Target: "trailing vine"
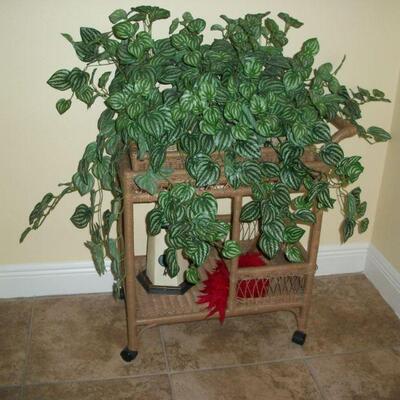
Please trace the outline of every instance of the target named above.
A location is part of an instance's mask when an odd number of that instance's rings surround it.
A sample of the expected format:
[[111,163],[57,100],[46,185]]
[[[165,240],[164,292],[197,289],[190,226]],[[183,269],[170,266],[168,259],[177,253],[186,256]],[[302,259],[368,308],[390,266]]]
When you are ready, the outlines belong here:
[[[151,35],[154,21],[170,18],[170,12],[159,7],[139,6],[126,11],[118,8],[109,17],[113,29],[103,33],[93,28],[80,28],[80,40],[76,41],[68,34],[63,34],[85,66],[57,70],[47,82],[51,87],[71,94],[57,101],[56,108],[60,114],[65,113],[76,99],[89,107],[100,98],[106,107],[99,117],[97,139],[87,145],[76,172],[59,195],[46,194],[29,216],[29,226],[21,235],[21,242],[31,230],[37,229],[64,196],[75,191],[89,198],[88,204],[79,204],[71,218],[76,228],[89,228],[90,238],[85,244],[90,251],[99,275],[105,272],[105,256],[110,258],[117,289],[122,285],[121,263],[123,256],[118,248],[113,227],[121,212],[121,190],[117,174],[118,161],[134,142],[140,159],[149,158],[149,170],[135,178],[135,184],[141,189],[159,197],[156,206],[147,216],[148,232],[153,235],[167,229],[165,256],[169,275],[175,276],[179,269],[175,252],[180,248],[191,262],[185,278],[194,283],[199,281],[198,267],[202,265],[213,246],[226,258],[236,257],[240,251],[238,244],[227,239],[230,227],[217,219],[217,202],[207,189],[218,183],[223,172],[230,187],[251,186],[253,200],[242,208],[241,220],[245,222],[260,220],[261,234],[257,245],[269,259],[282,250],[289,261],[298,262],[303,259],[298,243],[304,233],[298,222],[315,223],[315,209],[329,209],[335,207],[331,192],[335,190],[344,218],[341,228],[344,242],[352,235],[357,225],[360,232],[367,230],[366,203],[360,200],[361,188],[348,189],[364,171],[359,156],[345,156],[340,144],[333,141],[328,123],[338,117],[347,120],[357,128],[358,136],[372,143],[390,140],[390,134],[378,127],[363,128],[359,123],[362,105],[368,102],[389,101],[381,90],[358,88],[354,92],[339,82],[337,75],[344,61],[335,70],[330,62],[314,67],[314,57],[320,52],[317,38],[306,39],[299,51],[291,57],[283,54],[290,30],[299,28],[304,24],[285,13],[278,13],[279,24],[266,13],[248,14],[238,19],[221,16],[224,23],[210,26],[219,36],[210,44],[202,43],[206,22],[187,12],[172,21],[168,37],[156,39]],[[168,149],[174,147],[180,152],[191,180],[174,185],[160,191],[160,182],[168,180],[173,171],[164,166]],[[305,152],[313,152],[331,168],[329,172],[314,171],[301,160]],[[261,149],[273,148],[277,155],[277,162],[262,162]],[[103,191],[111,192],[113,199],[109,208],[104,209]],[[303,193],[291,200],[290,193],[301,189]],[[111,69],[98,76],[101,68]],[[206,190],[196,193],[195,187]]]

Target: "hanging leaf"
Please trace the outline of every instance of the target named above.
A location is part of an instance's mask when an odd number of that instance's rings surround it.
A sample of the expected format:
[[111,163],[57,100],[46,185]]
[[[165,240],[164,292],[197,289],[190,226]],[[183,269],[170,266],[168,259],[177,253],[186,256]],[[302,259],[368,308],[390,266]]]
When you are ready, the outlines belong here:
[[222,250],[222,255],[224,258],[231,259],[240,255],[241,252],[240,247],[235,241],[231,240],[227,240],[226,242],[225,240],[224,246]]
[[61,69],[57,71],[48,79],[47,84],[56,89],[62,91],[70,89],[71,87],[69,79],[70,71],[66,69]]
[[74,213],[70,219],[74,226],[80,229],[82,229],[86,227],[90,221],[92,217],[93,214],[91,208],[90,208],[85,204],[81,204],[76,208]]
[[185,272],[185,277],[186,281],[190,283],[195,285],[199,283],[201,280],[200,274],[199,273],[198,268],[191,266]]
[[288,245],[285,250],[285,255],[290,262],[299,263],[303,261],[303,257],[301,252],[299,248],[293,245]]
[[61,115],[67,111],[70,108],[71,104],[71,100],[63,99],[59,99],[56,104],[56,108],[60,115]]

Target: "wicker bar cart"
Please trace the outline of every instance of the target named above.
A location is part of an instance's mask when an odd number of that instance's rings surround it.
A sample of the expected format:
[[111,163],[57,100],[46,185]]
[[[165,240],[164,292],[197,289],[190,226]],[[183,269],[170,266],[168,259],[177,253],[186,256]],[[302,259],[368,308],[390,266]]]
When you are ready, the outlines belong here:
[[[120,242],[124,256],[125,285],[124,290],[126,307],[128,340],[127,347],[121,351],[121,359],[128,362],[134,360],[138,353],[138,328],[142,326],[178,323],[205,319],[208,313],[203,306],[196,303],[201,285],[195,286],[183,295],[164,295],[147,293],[137,280],[137,276],[146,266],[146,256],[136,256],[134,248],[133,209],[134,204],[156,202],[156,197],[141,191],[134,183],[134,177],[147,169],[148,160],[138,160],[134,149],[120,161],[119,175],[123,191],[123,214],[119,224]],[[322,211],[316,211],[316,223],[309,226],[308,244],[305,248],[301,247],[304,259],[303,263],[288,263],[282,253],[260,267],[238,268],[238,256],[228,263],[230,275],[227,317],[262,313],[281,310],[289,310],[294,312],[297,318],[297,328],[292,337],[293,342],[301,345],[305,342],[307,324],[319,245],[322,219]],[[222,173],[218,185],[206,189],[217,198],[231,198],[231,215],[219,217],[231,221],[231,239],[240,242],[242,253],[256,248],[258,230],[257,224],[250,225],[241,223],[239,219],[244,197],[251,195],[251,189],[242,187],[235,190],[228,185]],[[173,167],[175,171],[170,179],[175,183],[191,180],[184,168],[184,161],[179,152],[169,152],[165,165]],[[331,123],[339,130],[331,137],[336,142],[356,134],[355,128],[344,120],[336,119]],[[255,281],[268,282],[268,290],[250,297],[243,296],[238,292],[246,287],[246,282]],[[302,160],[308,167],[315,171],[329,171],[328,167],[318,159],[315,152],[306,151]],[[276,153],[270,147],[262,150],[262,160],[271,162],[278,161]],[[211,254],[204,267],[209,268],[215,265],[216,254]],[[251,284],[251,291],[263,286]]]

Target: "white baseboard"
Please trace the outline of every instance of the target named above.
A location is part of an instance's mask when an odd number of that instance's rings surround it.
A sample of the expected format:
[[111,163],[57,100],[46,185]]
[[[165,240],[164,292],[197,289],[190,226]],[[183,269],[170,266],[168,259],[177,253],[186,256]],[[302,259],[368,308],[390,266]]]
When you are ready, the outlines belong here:
[[58,295],[64,295],[88,293],[111,292],[113,279],[109,269],[105,275],[99,277],[92,262],[88,261],[83,262],[47,263],[8,265],[0,266],[0,298],[10,298],[39,296]]
[[377,289],[385,300],[391,307],[400,319],[400,272],[396,270],[392,264],[385,258],[381,252],[372,245],[369,246],[365,270],[365,274]]
[[[109,271],[103,277],[98,276],[92,263],[88,261],[78,262],[14,265],[0,265],[0,298],[10,298],[40,296],[111,292],[113,279]],[[318,267],[317,275],[325,275],[360,272],[364,270],[368,248],[368,244],[352,244],[354,245],[321,246],[318,258]]]
[[318,267],[316,275],[320,276],[337,274],[354,273],[358,273],[364,271],[369,244],[367,243],[344,245],[329,245],[321,246],[319,252],[317,261]]

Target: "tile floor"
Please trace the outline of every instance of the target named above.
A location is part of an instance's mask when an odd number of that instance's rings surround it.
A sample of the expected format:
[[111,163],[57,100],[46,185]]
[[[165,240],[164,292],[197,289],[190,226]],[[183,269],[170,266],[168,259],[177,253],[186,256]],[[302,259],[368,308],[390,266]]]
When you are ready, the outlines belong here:
[[114,301],[110,295],[89,295],[0,301],[0,400],[7,400],[153,400],[287,400],[361,400],[400,399],[400,321],[369,282],[362,274],[317,279],[310,318],[307,341],[303,348],[290,342],[295,323],[293,315],[285,312],[227,320],[222,327],[215,320],[146,329],[141,336],[142,345],[138,358],[131,364],[124,363],[118,355],[125,342],[125,324],[123,303]]

